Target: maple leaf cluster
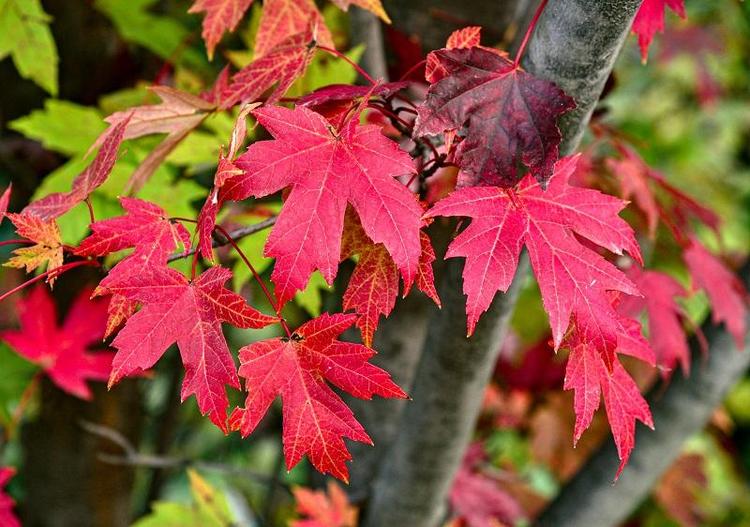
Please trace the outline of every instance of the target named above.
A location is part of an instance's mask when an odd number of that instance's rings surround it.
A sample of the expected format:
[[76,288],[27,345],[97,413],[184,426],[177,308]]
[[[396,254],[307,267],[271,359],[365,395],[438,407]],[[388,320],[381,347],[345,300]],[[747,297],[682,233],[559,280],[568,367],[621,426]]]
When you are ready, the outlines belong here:
[[[233,75],[225,68],[210,91],[198,96],[167,87],[153,87],[162,103],[139,106],[107,117],[110,126],[94,144],[100,151],[67,192],[50,195],[29,205],[20,214],[6,214],[30,246],[17,249],[7,265],[34,270],[46,263],[49,286],[62,272],[77,265],[110,266],[92,294],[98,300],[75,305],[61,331],[70,336],[68,347],[53,348],[57,320],[50,297],[36,288],[21,305],[22,330],[0,335],[24,356],[40,364],[62,388],[81,397],[89,397],[85,379],[117,381],[151,369],[171,345],[177,344],[185,371],[181,399],[195,395],[200,411],[223,431],[251,435],[278,396],[282,402],[284,455],[290,470],[306,455],[317,469],[346,481],[350,455],[344,439],[372,443],[367,433],[331,385],[359,398],[406,396],[385,371],[369,363],[378,322],[393,311],[397,296],[418,288],[440,306],[431,267],[436,255],[425,227],[449,216],[469,219],[447,248],[446,258],[465,258],[463,279],[469,337],[497,293],[509,290],[523,250],[527,252],[548,315],[554,350],[569,350],[564,386],[574,392],[575,442],[589,425],[603,398],[623,468],[633,447],[636,420],[653,427],[650,411],[634,380],[619,361],[624,354],[652,364],[689,366],[682,314],[674,299],[687,293],[677,282],[652,270],[641,271],[642,257],[633,229],[619,215],[630,196],[644,213],[651,235],[661,220],[682,228],[692,217],[716,227],[712,214],[645,168],[626,150],[609,164],[621,183],[621,199],[578,183],[583,159],[579,154],[560,158],[557,119],[576,105],[558,86],[525,72],[517,58],[480,44],[480,28],[472,27],[453,33],[445,48],[430,53],[426,62],[427,97],[417,105],[395,106],[395,97],[407,84],[371,82],[371,86],[329,86],[297,100],[292,108],[278,104],[292,83],[303,74],[318,49],[337,54],[316,4],[309,0],[268,0],[264,4],[252,62]],[[125,189],[134,196],[171,151],[210,115],[241,105],[226,155],[221,149],[213,184],[196,220],[170,217],[160,205],[134,197],[121,197],[122,215],[95,222],[89,196],[109,177],[123,141],[155,133],[168,134],[133,173]],[[262,253],[275,261],[270,277],[273,294],[217,217],[224,207],[280,195],[284,199]],[[745,333],[742,292],[730,271],[691,234],[684,241],[684,258],[697,286],[705,290],[713,304],[715,320],[724,322],[739,341]],[[331,286],[343,260],[357,259],[342,299],[342,313],[322,314],[292,330],[284,318],[283,308],[305,289],[316,270]],[[275,313],[263,314],[224,285],[233,273],[215,261],[214,245],[229,244],[250,269]],[[236,27],[253,0],[197,0],[190,11],[204,12],[203,35],[211,56],[222,35]],[[90,234],[76,248],[63,245],[55,219],[83,202],[91,209]],[[223,324],[255,330],[279,323],[285,335],[247,344],[238,352],[239,369],[223,331]],[[430,207],[424,190],[440,169],[455,169],[456,184],[439,189],[443,197]],[[250,116],[272,136],[242,149]],[[112,335],[115,353],[87,354],[86,347],[95,338]],[[379,0],[334,0],[343,10],[353,3],[387,19]],[[649,189],[656,184],[672,199],[669,219]],[[243,389],[247,392],[244,407],[230,410],[227,389]],[[459,475],[478,491],[493,494],[468,468]],[[193,255],[190,278],[170,265],[170,261]],[[643,308],[650,314],[650,345],[635,318]],[[339,336],[354,325],[360,330],[363,344],[342,341]],[[653,20],[655,2],[645,1],[638,16]],[[634,264],[626,273],[613,262],[627,254]],[[196,224],[197,248],[184,224]],[[644,299],[639,291],[653,288],[658,292]],[[23,313],[43,312],[37,323]],[[212,264],[198,273],[200,257]],[[5,214],[9,192],[0,199]],[[414,144],[411,156],[401,146]],[[459,495],[456,507],[467,506]]]

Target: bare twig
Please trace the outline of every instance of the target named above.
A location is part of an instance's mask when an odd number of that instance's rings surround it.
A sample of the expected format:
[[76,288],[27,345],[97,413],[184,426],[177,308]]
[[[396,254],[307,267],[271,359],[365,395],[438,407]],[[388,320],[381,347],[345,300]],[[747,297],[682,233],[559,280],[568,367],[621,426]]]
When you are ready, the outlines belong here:
[[[238,241],[243,238],[266,229],[274,225],[278,217],[274,216],[260,222],[233,230],[229,234],[234,241]],[[193,255],[198,250],[195,246],[191,251],[175,253],[167,259],[169,262],[182,259]],[[214,239],[212,246],[217,247],[228,245],[230,241],[226,239]]]
[[87,421],[81,420],[80,425],[86,432],[115,444],[123,450],[123,455],[116,455],[101,453],[96,457],[102,462],[113,465],[143,467],[159,469],[183,469],[191,467],[201,470],[218,472],[226,475],[244,477],[266,484],[275,484],[283,488],[288,487],[284,482],[260,473],[247,469],[221,463],[191,459],[186,457],[176,457],[153,455],[140,453],[124,435],[112,428]]

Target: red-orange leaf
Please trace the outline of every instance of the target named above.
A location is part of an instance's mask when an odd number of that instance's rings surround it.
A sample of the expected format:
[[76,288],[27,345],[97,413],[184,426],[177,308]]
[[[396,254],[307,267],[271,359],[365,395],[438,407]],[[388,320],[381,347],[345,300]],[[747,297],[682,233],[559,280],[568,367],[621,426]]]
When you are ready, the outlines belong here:
[[206,44],[209,59],[213,58],[215,48],[225,32],[231,32],[235,29],[254,0],[196,0],[188,12],[193,13],[206,12],[202,25],[202,36]]
[[408,288],[416,277],[421,251],[419,236],[421,209],[414,195],[394,177],[414,173],[413,161],[397,144],[383,136],[379,127],[359,124],[354,118],[340,131],[334,130],[324,117],[303,107],[292,110],[279,107],[264,107],[253,112],[260,123],[274,136],[276,140],[256,142],[237,160],[236,165],[245,171],[244,175],[232,178],[223,186],[223,199],[241,200],[249,196],[262,197],[289,186],[291,190],[266,245],[265,255],[276,258],[272,279],[276,285],[279,301],[283,304],[304,288],[312,272],[318,268],[328,283],[332,283],[337,271],[341,253],[341,237],[347,203],[352,205],[368,237],[374,242],[383,244],[400,271]]
[[297,78],[303,75],[311,61],[316,49],[314,45],[314,33],[311,27],[304,32],[298,33],[284,40],[270,50],[264,55],[256,59],[233,76],[230,84],[222,95],[222,108],[229,108],[240,102],[252,102],[258,100],[266,91],[271,90],[267,98],[268,103],[274,102],[281,98]]
[[226,322],[241,328],[260,328],[275,322],[276,318],[267,316],[250,307],[242,297],[224,288],[223,284],[232,276],[230,270],[214,266],[191,282],[180,273],[167,267],[147,267],[139,273],[124,277],[120,282],[112,281],[102,292],[118,295],[143,304],[142,308],[130,318],[112,343],[117,350],[109,382],[110,387],[124,377],[133,375],[151,368],[171,344],[177,343],[186,372],[182,390],[182,399],[195,394],[202,414],[207,414],[218,427],[226,431],[226,412],[228,401],[224,385],[239,388],[235,365],[222,331],[221,323]]
[[34,215],[46,220],[54,219],[62,215],[87,198],[96,189],[104,183],[111,172],[117,159],[117,152],[123,140],[126,129],[133,115],[132,111],[123,114],[122,118],[117,125],[110,127],[100,138],[101,148],[92,162],[84,171],[73,180],[71,192],[63,193],[53,193],[28,205],[23,212]]
[[240,375],[244,378],[248,395],[244,408],[235,410],[231,418],[231,426],[246,436],[253,432],[276,397],[281,396],[283,407],[283,441],[287,468],[292,469],[306,453],[314,467],[322,473],[329,473],[345,481],[349,478],[346,462],[352,458],[345,445],[344,438],[367,443],[372,441],[351,411],[326,381],[358,398],[369,399],[374,395],[392,398],[406,398],[405,393],[393,383],[388,373],[368,362],[375,352],[362,345],[338,341],[338,336],[355,323],[356,315],[324,314],[299,327],[290,338],[276,338],[250,344],[240,351]]
[[739,280],[718,258],[714,256],[696,239],[692,239],[690,245],[683,254],[684,258],[696,287],[705,290],[713,309],[712,320],[717,324],[723,322],[726,326],[727,330],[734,338],[738,348],[743,349],[747,331],[746,322],[746,304],[747,292]]
[[[364,344],[370,347],[381,316],[388,317],[394,308],[399,292],[399,271],[383,244],[374,244],[367,236],[352,210],[348,209],[346,213],[344,235],[342,242],[342,261],[356,254],[360,256],[343,297],[343,310],[352,310],[359,314],[356,325],[361,331]],[[432,266],[435,257],[429,236],[422,231],[420,239],[422,248],[416,282],[419,289],[430,297],[440,307],[440,301],[435,288]]]
[[350,5],[355,5],[373,13],[389,24],[390,20],[384,9],[380,0],[332,0],[334,4],[343,10],[346,11]]
[[100,300],[90,300],[91,290],[83,289],[74,302],[62,326],[57,326],[57,314],[53,301],[44,287],[36,287],[19,304],[18,311],[22,329],[0,332],[0,339],[8,343],[19,355],[42,367],[45,372],[59,388],[79,398],[90,399],[91,393],[86,380],[105,381],[109,375],[114,353],[107,352],[91,353],[87,348],[93,344],[100,343],[104,334],[107,314],[106,303]]
[[279,44],[290,37],[300,33],[304,33],[309,27],[313,26],[315,41],[320,45],[331,48],[335,47],[331,33],[326,26],[323,18],[313,0],[265,0],[255,40],[255,59],[259,58],[267,54]]
[[329,481],[327,494],[322,491],[316,491],[300,487],[293,488],[292,492],[296,501],[297,511],[306,518],[292,521],[291,527],[356,527],[358,512],[356,508],[351,505],[345,492],[334,481]]

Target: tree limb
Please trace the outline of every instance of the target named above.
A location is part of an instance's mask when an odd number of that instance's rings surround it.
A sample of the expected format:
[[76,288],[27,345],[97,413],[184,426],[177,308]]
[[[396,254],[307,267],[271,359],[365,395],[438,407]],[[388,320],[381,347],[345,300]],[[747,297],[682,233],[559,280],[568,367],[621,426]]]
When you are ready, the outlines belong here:
[[[432,317],[412,393],[413,401],[407,405],[397,435],[374,484],[372,500],[364,510],[364,527],[383,527],[397,525],[416,527],[435,527],[442,518],[446,496],[469,441],[479,413],[482,393],[489,378],[513,307],[518,284],[525,276],[526,263],[521,266],[509,294],[497,296],[491,308],[483,317],[472,339],[463,338],[465,325],[464,298],[460,290],[462,262],[450,261],[447,265],[447,275],[441,287],[444,309]],[[567,154],[576,148],[630,28],[641,0],[558,0],[548,5],[531,41],[525,66],[528,71],[559,84],[578,102],[578,110],[560,123],[564,139],[561,151]]]
[[563,154],[572,153],[578,146],[612,69],[629,32],[637,9],[641,5],[641,0],[557,0],[548,4],[539,22],[524,59],[524,67],[533,74],[554,82],[576,101],[577,108],[563,115],[559,123],[564,138],[560,149]]
[[[709,320],[703,328],[710,345],[708,359],[701,364],[700,344],[695,337],[691,342],[695,367],[689,378],[675,375],[665,394],[655,391],[649,400],[656,427],[654,431],[645,431],[640,435],[627,467],[616,484],[611,484],[619,462],[614,444],[611,440],[595,454],[563,489],[561,493],[543,513],[536,525],[560,527],[607,527],[621,524],[648,494],[656,482],[679,455],[685,441],[704,427],[714,410],[722,401],[726,393],[743,375],[750,365],[750,334],[746,338],[744,350],[738,352],[733,338],[724,327],[713,326]],[[743,282],[750,286],[750,265],[742,273]]]
[[388,80],[387,64],[386,60],[382,29],[380,24],[380,20],[372,13],[363,9],[355,8],[350,11],[350,19],[352,39],[354,44],[365,44],[365,49],[360,66],[375,79]]
[[373,498],[366,510],[364,527],[407,525],[414,527],[433,527],[439,523],[444,513],[444,501],[471,435],[480,409],[484,391],[491,375],[521,283],[526,275],[528,264],[524,255],[509,293],[497,296],[488,311],[478,323],[474,336],[470,340],[465,337],[465,300],[460,286],[463,261],[449,260],[440,292],[444,307],[429,323],[427,337],[411,394],[413,399],[406,407],[394,442],[386,456],[373,489]]

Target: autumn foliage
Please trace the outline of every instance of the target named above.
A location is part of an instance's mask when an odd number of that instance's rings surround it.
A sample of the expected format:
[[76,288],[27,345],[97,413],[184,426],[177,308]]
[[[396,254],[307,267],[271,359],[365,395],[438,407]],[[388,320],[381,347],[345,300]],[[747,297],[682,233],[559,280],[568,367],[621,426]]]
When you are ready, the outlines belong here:
[[[251,436],[277,398],[282,405],[284,458],[290,470],[306,456],[314,468],[346,482],[351,455],[344,440],[372,441],[340,393],[359,398],[409,398],[385,370],[371,363],[378,325],[407,294],[424,294],[440,307],[433,266],[439,257],[464,261],[461,287],[466,297],[467,339],[496,297],[510,289],[522,258],[528,258],[548,320],[550,345],[539,350],[565,358],[563,387],[573,393],[572,443],[582,439],[602,401],[621,461],[618,477],[636,444],[636,421],[657,427],[625,355],[668,378],[678,367],[689,373],[688,317],[678,300],[705,290],[716,322],[724,323],[740,346],[745,338],[746,293],[723,257],[706,248],[720,225],[716,215],[649,167],[624,137],[603,126],[593,128],[596,140],[609,146],[608,155],[598,159],[589,151],[561,156],[558,119],[576,106],[575,100],[554,84],[523,69],[524,45],[515,56],[480,43],[481,28],[469,27],[452,34],[445,47],[427,54],[425,80],[385,82],[358,68],[365,85],[329,85],[299,97],[286,94],[318,56],[343,57],[319,7],[312,0],[266,0],[260,15],[251,61],[235,72],[228,65],[204,93],[191,93],[161,84],[151,89],[161,102],[137,105],[109,115],[106,129],[90,148],[99,149],[68,190],[42,197],[16,212],[7,212],[10,187],[0,202],[21,246],[4,265],[38,273],[18,304],[20,329],[3,331],[0,336],[17,354],[36,364],[61,389],[79,398],[90,399],[89,381],[106,381],[113,391],[124,378],[146,375],[175,343],[185,370],[180,399],[196,398],[198,408],[223,432]],[[172,217],[158,199],[146,199],[139,194],[167,157],[212,115],[229,114],[234,122],[217,161],[213,181],[195,217]],[[484,455],[477,446],[461,467],[449,501],[467,525],[488,525],[491,518],[511,522],[519,516],[515,502],[477,468]],[[223,37],[238,28],[253,0],[195,0],[189,12],[200,14],[207,56],[217,61]],[[303,489],[294,490],[303,526],[354,526],[357,517],[339,486],[331,484],[327,496]],[[108,180],[131,140],[162,133],[121,187],[120,213],[101,218],[90,196]],[[296,327],[289,324],[289,308],[315,275],[342,294],[338,310],[316,316]],[[652,239],[662,226],[682,256],[690,285],[649,266],[638,241]],[[664,30],[665,9],[686,16],[682,0],[644,0],[633,25],[644,62],[655,34]],[[84,266],[99,269],[99,283],[81,291],[61,322],[48,291],[65,279],[66,270]],[[77,206],[90,214],[87,236],[73,246],[63,242],[57,220]],[[264,225],[242,230],[226,220],[228,211],[256,211],[272,201],[282,204]],[[248,267],[258,293],[251,300],[231,288],[230,257]],[[363,8],[389,22],[380,0],[333,0],[340,9]],[[239,350],[231,348],[224,333],[228,328],[264,330]],[[245,254],[239,240],[271,228],[260,254]],[[13,525],[11,500],[0,493],[0,525]],[[446,253],[436,255],[435,231],[452,231]],[[252,264],[264,258],[273,262],[270,280]],[[240,391],[245,401],[238,408],[228,393]],[[0,486],[13,474],[0,468]],[[455,180],[441,177],[453,169]]]

